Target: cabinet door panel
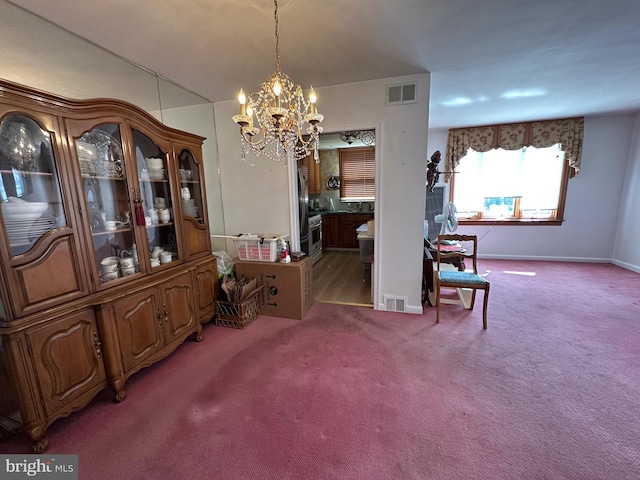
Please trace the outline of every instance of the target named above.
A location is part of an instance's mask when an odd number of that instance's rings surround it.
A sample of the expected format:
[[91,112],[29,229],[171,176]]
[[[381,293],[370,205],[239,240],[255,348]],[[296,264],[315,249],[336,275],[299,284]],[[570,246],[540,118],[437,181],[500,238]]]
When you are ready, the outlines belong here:
[[210,321],[215,312],[215,303],[217,296],[218,285],[216,260],[214,258],[211,262],[198,268],[194,274],[194,280],[196,292],[196,306],[199,320],[202,323]]
[[323,217],[323,242],[326,238],[326,247],[341,247],[340,234],[340,228],[339,215],[327,215]]
[[309,161],[309,194],[322,194],[321,181],[321,174],[320,163],[316,163],[312,156],[310,156]]
[[[13,285],[22,306],[22,313],[28,313],[42,308],[43,304],[70,300],[78,296],[78,292],[82,291],[82,273],[78,262],[74,259],[76,256],[73,242],[71,237],[65,235],[58,238],[42,251],[39,257],[31,261],[24,259],[24,263],[15,265],[14,276],[15,281]],[[55,279],[55,281],[43,281],[43,279]]]
[[99,337],[93,310],[88,309],[67,317],[60,321],[55,321],[28,334],[28,340],[34,353],[33,357],[47,414],[51,415],[64,406],[69,404],[75,399],[101,385],[106,385],[106,377]]
[[211,250],[209,231],[207,220],[206,197],[202,182],[202,160],[200,147],[175,144],[174,148],[176,152],[179,169],[181,211],[183,220],[186,258],[188,259],[209,254]]
[[[0,221],[2,241],[0,251],[10,292],[14,299],[11,305],[15,316],[22,316],[78,298],[90,292],[81,260],[81,239],[76,228],[76,215],[68,174],[68,162],[63,153],[62,135],[58,117],[40,112],[18,113],[15,107],[0,104]],[[56,286],[43,286],[42,278],[57,278],[57,272],[65,271]]]
[[[340,235],[341,247],[348,248],[356,248],[357,244],[356,235],[357,237],[356,228],[357,228],[356,223],[352,220],[345,218],[340,221]],[[344,215],[344,217],[348,217],[350,215]]]
[[154,287],[114,302],[114,311],[120,337],[123,365],[126,372],[162,347],[164,343],[161,327],[162,320],[160,307],[158,303],[157,291]]
[[136,243],[131,193],[132,183],[126,171],[122,133],[122,118],[94,118],[86,120],[67,121],[67,127],[72,139],[72,150],[75,155],[81,181],[85,220],[90,234],[88,243],[92,248],[90,255],[95,285],[111,287],[115,285],[114,281],[126,277],[133,278],[139,269],[136,257],[132,263],[119,265],[115,258],[126,252],[136,251]]
[[165,320],[166,323],[167,343],[170,343],[173,339],[181,336],[195,328],[197,321],[195,314],[193,295],[190,274],[187,273],[179,276],[162,285],[163,308],[167,313]]
[[151,263],[152,269],[162,269],[166,264],[182,260],[183,253],[179,246],[181,233],[176,224],[176,213],[177,205],[173,191],[175,187],[172,171],[174,167],[170,159],[170,142],[148,132],[143,132],[141,127],[131,128],[139,186],[140,201],[146,216],[146,223],[144,233],[146,246],[140,251],[149,251],[154,248],[158,251],[166,252],[163,260]]

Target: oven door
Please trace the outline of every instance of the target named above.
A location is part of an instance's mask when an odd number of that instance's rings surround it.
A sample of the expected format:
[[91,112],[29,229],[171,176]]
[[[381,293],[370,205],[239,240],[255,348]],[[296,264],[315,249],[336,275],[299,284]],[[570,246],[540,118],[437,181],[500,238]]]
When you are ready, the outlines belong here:
[[321,222],[318,224],[310,224],[309,229],[309,242],[310,246],[309,250],[309,255],[312,259],[314,264],[322,257],[322,226]]

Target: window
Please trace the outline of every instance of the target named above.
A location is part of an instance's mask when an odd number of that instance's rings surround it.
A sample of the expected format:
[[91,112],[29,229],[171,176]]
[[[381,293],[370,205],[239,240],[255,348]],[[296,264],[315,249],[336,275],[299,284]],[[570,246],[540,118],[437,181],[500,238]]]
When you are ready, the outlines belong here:
[[559,144],[544,148],[526,147],[517,150],[493,149],[486,152],[477,152],[470,148],[465,156],[461,158],[452,183],[452,198],[457,207],[459,220],[488,221],[547,221],[556,222],[562,220],[566,190],[564,186],[568,177],[568,165]]
[[340,193],[341,201],[345,202],[360,201],[375,201],[375,147],[357,147],[355,148],[349,148],[339,149],[340,177]]
[[558,225],[562,224],[568,180],[577,174],[580,169],[584,134],[584,117],[571,118],[449,129],[445,166],[445,181],[451,178],[450,198],[465,215],[457,218],[463,223],[500,222],[510,224],[539,223]]

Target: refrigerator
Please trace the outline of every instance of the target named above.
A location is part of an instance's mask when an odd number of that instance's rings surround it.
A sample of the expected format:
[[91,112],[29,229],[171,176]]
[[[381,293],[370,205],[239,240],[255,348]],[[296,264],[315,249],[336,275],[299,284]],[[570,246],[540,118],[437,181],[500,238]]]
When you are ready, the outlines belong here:
[[306,255],[310,255],[309,234],[309,206],[308,183],[308,172],[307,168],[303,166],[298,166],[298,206],[300,235],[300,243],[301,249]]

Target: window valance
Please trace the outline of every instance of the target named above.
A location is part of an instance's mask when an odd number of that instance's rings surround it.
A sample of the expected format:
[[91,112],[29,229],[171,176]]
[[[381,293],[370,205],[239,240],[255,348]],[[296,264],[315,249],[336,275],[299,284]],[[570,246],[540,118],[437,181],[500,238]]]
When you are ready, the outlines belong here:
[[469,147],[478,152],[486,152],[495,148],[502,148],[508,150],[514,150],[525,147],[532,146],[538,148],[551,146],[559,142],[571,168],[571,177],[579,171],[581,160],[584,131],[584,117],[572,118],[497,125],[453,129],[449,130],[445,168],[445,172],[453,172],[460,163],[460,159],[466,155]]

